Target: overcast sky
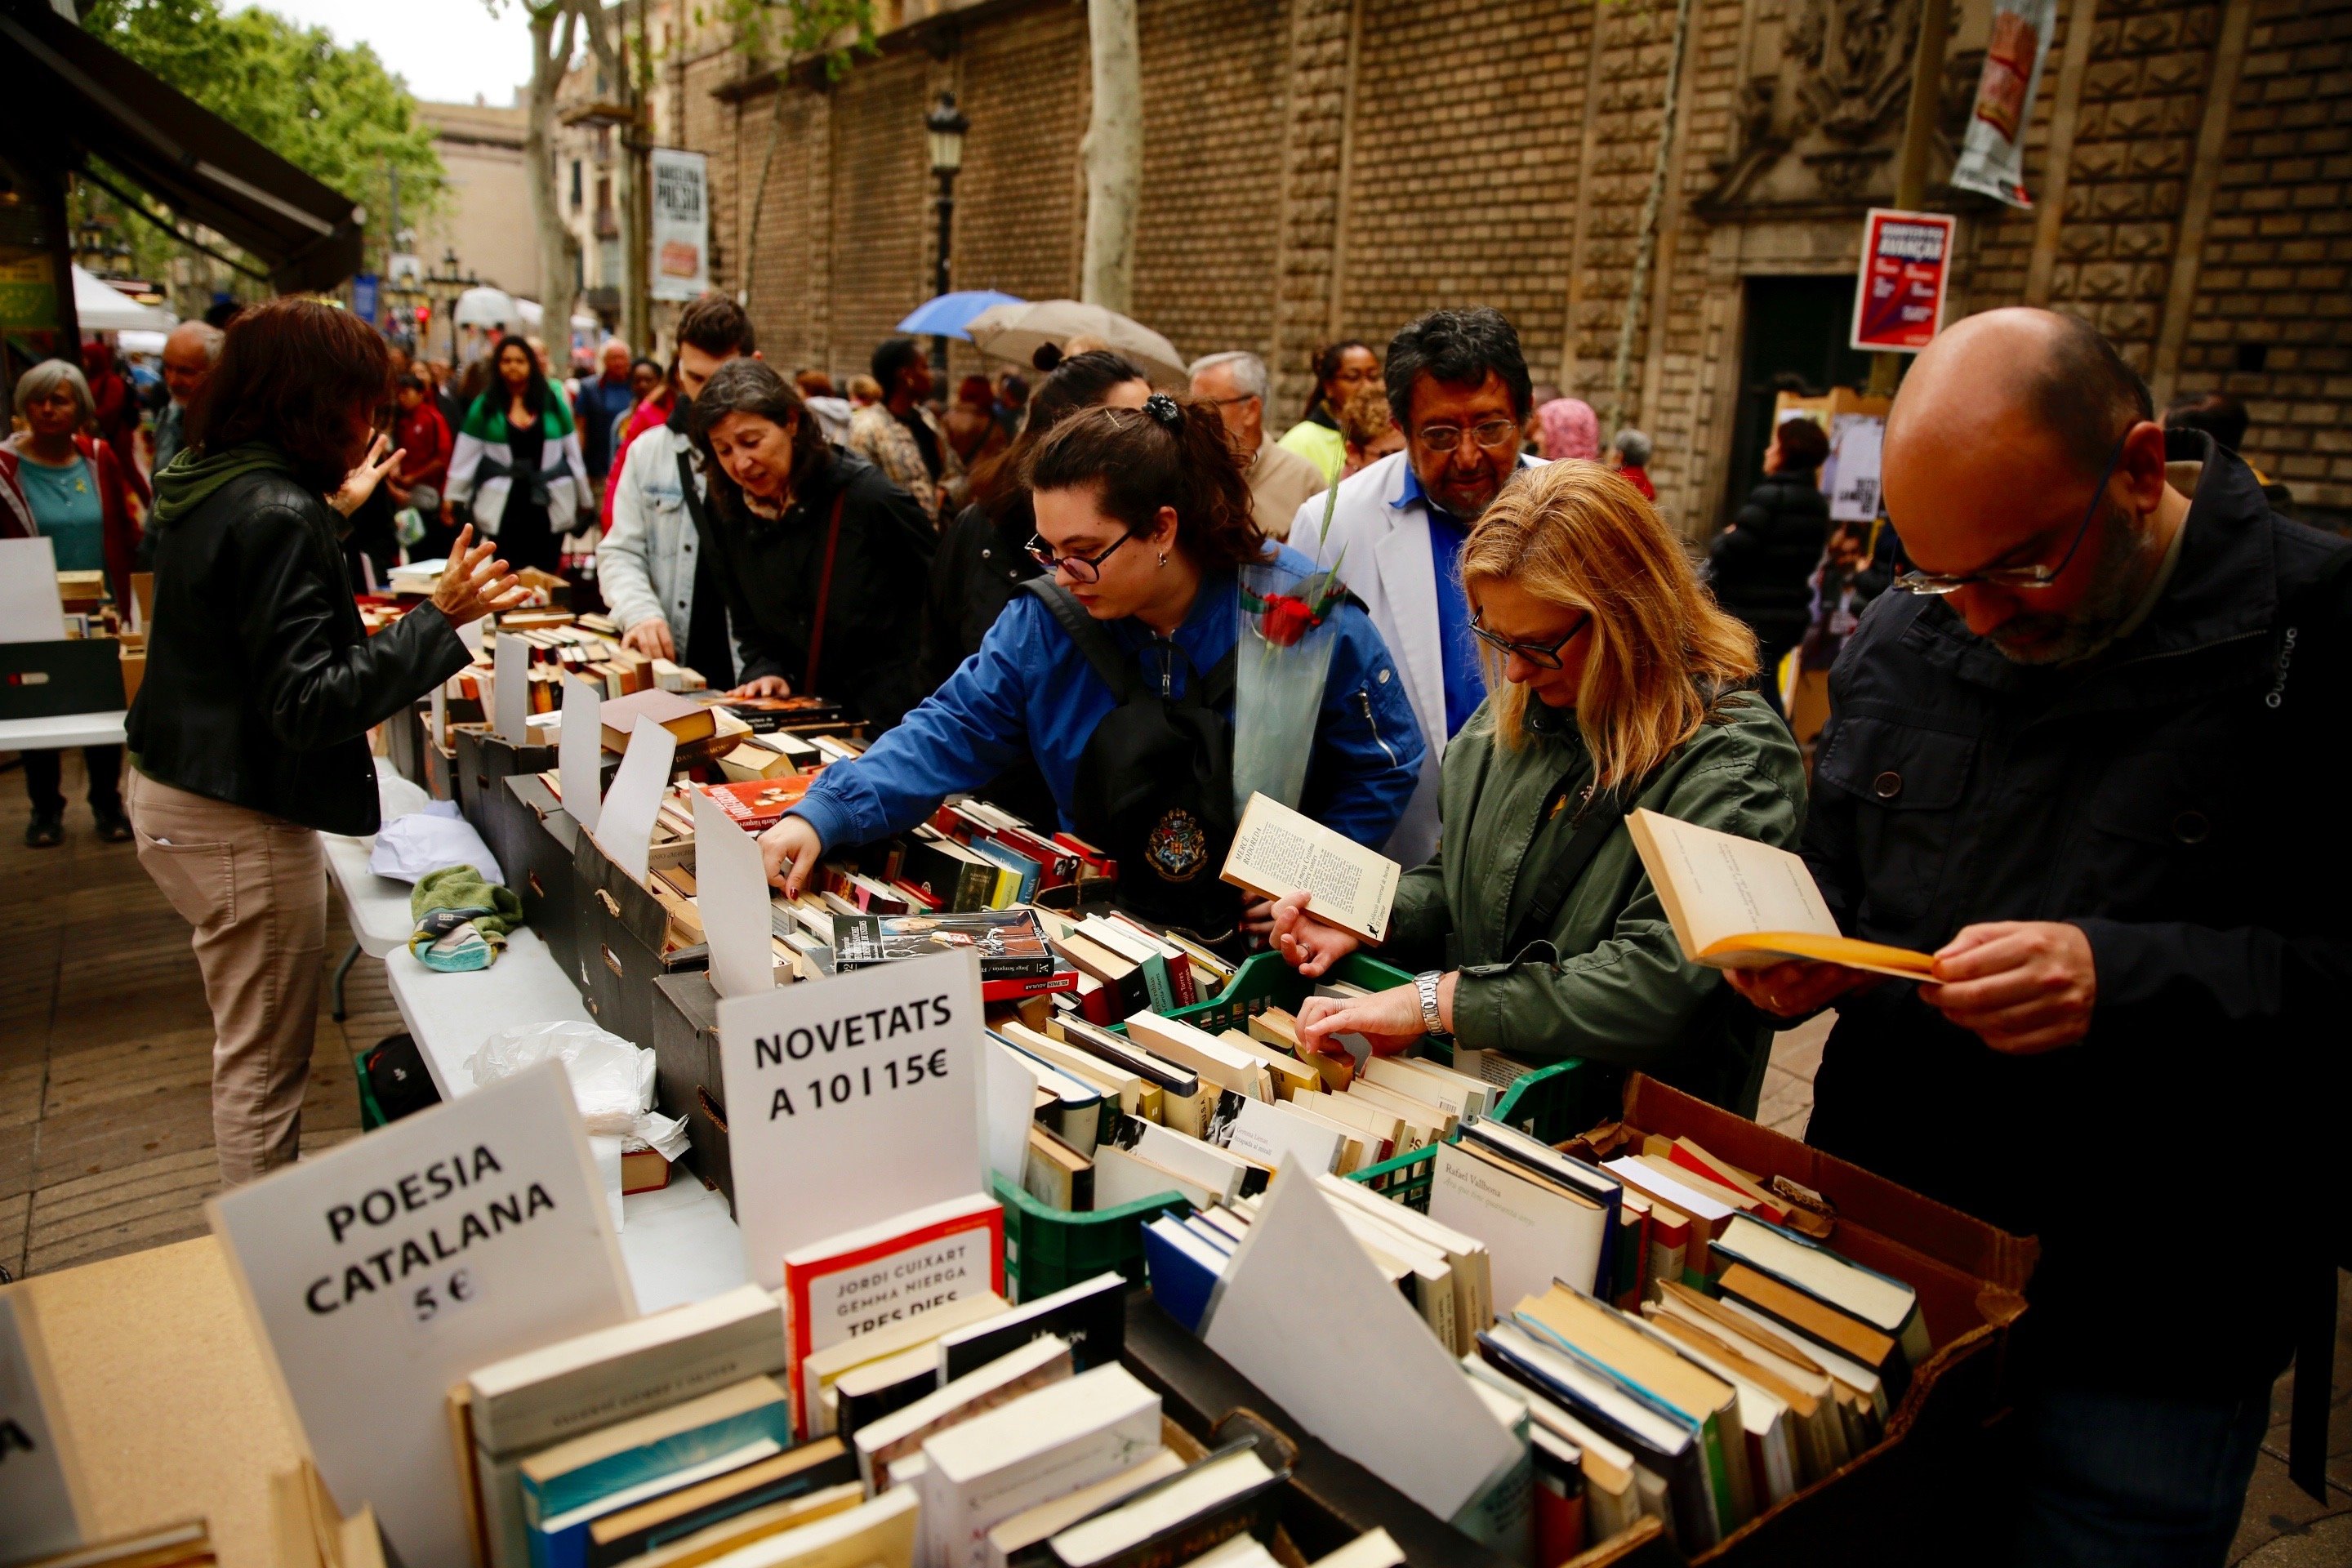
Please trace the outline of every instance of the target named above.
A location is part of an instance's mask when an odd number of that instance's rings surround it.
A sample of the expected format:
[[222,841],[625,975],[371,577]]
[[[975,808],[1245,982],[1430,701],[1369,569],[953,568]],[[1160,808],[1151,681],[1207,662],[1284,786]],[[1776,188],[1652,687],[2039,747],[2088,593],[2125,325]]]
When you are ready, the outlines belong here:
[[[393,73],[404,78],[419,99],[471,103],[478,94],[492,105],[507,105],[530,76],[530,40],[520,5],[506,3],[495,17],[484,0],[268,0],[266,8],[303,25],[325,26],[343,44],[366,42]],[[228,9],[242,9],[236,0],[228,0]]]

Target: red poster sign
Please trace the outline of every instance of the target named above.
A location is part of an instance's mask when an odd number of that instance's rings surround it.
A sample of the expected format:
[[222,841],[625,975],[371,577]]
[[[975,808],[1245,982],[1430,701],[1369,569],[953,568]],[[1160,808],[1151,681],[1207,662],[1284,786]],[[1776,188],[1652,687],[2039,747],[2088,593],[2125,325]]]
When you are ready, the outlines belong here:
[[1850,346],[1862,351],[1918,352],[1927,345],[1939,329],[1956,220],[1949,215],[1872,209],[1867,213]]

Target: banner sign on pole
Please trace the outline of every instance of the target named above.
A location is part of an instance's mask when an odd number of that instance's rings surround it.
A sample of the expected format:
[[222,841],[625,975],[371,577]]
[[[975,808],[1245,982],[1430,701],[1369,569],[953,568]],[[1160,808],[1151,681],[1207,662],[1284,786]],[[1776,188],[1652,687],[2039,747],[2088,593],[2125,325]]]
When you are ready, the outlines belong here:
[[650,236],[651,297],[658,300],[691,300],[709,289],[709,194],[706,155],[657,146],[649,151],[652,188]]
[[1982,193],[2020,209],[2034,205],[2023,183],[2023,143],[2054,26],[2058,0],[1996,0],[1990,39],[1974,102],[1950,182],[1955,187]]
[[1925,348],[1939,330],[1955,231],[1955,219],[1948,215],[1871,208],[1866,216],[1850,346],[1863,352],[1917,352]]

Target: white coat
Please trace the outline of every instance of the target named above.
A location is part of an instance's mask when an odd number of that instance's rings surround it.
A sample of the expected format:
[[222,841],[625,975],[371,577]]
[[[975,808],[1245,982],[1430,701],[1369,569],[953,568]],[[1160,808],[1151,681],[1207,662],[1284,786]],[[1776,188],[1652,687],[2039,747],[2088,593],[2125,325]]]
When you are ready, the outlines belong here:
[[[1341,580],[1366,605],[1401,674],[1426,744],[1418,785],[1384,852],[1409,869],[1427,863],[1438,847],[1440,775],[1448,733],[1433,559],[1424,502],[1399,506],[1404,493],[1410,452],[1398,452],[1378,460],[1340,483],[1327,537],[1323,531],[1324,496],[1316,496],[1298,508],[1287,542],[1325,568],[1336,563]],[[1539,466],[1539,460],[1522,457],[1521,467]]]

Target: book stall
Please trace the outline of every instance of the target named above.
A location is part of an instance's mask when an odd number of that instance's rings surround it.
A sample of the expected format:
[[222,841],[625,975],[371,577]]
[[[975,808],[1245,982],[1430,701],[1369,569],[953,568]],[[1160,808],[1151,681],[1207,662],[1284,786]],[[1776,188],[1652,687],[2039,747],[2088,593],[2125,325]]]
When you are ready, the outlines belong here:
[[[377,870],[415,834],[470,830],[520,912],[494,940],[428,924],[384,957],[415,1052],[404,1078],[361,1062],[365,1135],[212,1202],[212,1236],[0,1289],[0,1416],[26,1449],[0,1470],[9,1563],[516,1568],[1547,1568],[1609,1563],[1842,1563],[1967,1555],[1974,1480],[2036,1247],[1648,1078],[1424,1043],[1402,1057],[1302,1049],[1302,1005],[1408,982],[1377,956],[1399,868],[1260,795],[1244,815],[1224,878],[1261,895],[1314,889],[1314,912],[1371,941],[1314,981],[1267,952],[1237,958],[1122,909],[1117,864],[1084,840],[964,797],[905,835],[831,856],[797,899],[768,886],[755,837],[863,742],[858,716],[815,699],[723,700],[692,670],[622,648],[610,623],[553,607],[504,618],[464,673],[384,728],[382,760],[430,800],[368,847]],[[1708,919],[1705,889],[1669,868],[1687,824],[1634,824],[1687,950],[1813,952],[1800,910],[1752,930]],[[335,862],[347,898],[368,892],[357,854]]]

